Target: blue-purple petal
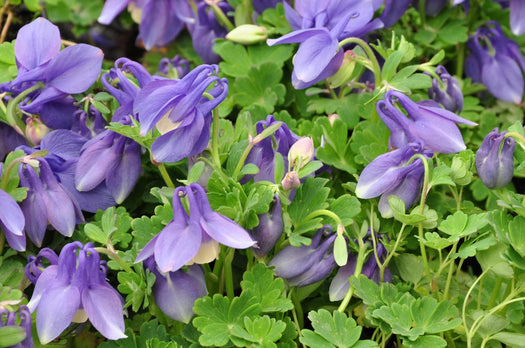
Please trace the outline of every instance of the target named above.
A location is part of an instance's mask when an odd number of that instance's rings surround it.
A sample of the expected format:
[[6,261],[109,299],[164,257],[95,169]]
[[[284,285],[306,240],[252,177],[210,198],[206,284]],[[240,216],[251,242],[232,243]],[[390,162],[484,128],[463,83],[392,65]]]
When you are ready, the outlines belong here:
[[112,340],[115,340],[127,337],[124,332],[125,328],[123,313],[123,307],[122,300],[119,294],[105,282],[96,285],[84,288],[81,295],[82,301],[82,305],[92,325],[105,337]]

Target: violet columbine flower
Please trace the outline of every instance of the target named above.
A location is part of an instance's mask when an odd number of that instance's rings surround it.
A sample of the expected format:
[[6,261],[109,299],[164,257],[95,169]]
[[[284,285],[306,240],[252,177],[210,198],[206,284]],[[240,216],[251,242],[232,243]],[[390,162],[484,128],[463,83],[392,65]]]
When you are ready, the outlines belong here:
[[487,187],[492,189],[505,187],[512,179],[514,171],[513,156],[515,145],[515,140],[510,137],[506,137],[506,131],[499,132],[498,128],[487,134],[476,154],[476,167],[478,175],[482,181]]
[[381,14],[380,19],[383,23],[385,28],[391,27],[393,25],[401,18],[410,6],[413,0],[384,0],[385,5],[383,11]]
[[254,9],[257,13],[262,14],[266,9],[271,8],[275,8],[278,3],[282,2],[282,0],[252,0],[252,5]]
[[[190,265],[194,263],[208,263],[216,259],[220,250],[219,243],[234,248],[243,249],[253,246],[254,242],[247,231],[230,219],[212,210],[205,192],[200,185],[193,183],[186,187],[179,187],[174,191],[173,200],[173,220],[145,246],[138,256],[136,262],[142,261],[153,255],[160,272],[175,272],[185,265]],[[182,200],[186,196],[189,204],[189,215],[184,208]]]
[[[94,138],[86,142],[82,148],[76,165],[75,176],[75,186],[78,191],[91,191],[104,182],[107,188],[116,202],[120,204],[130,194],[138,179],[142,170],[141,157],[141,146],[133,140],[110,130],[105,130]],[[130,117],[126,116],[121,119],[122,123],[131,125]]]
[[278,44],[300,43],[299,48],[294,58],[294,69],[292,75],[292,84],[297,89],[304,89],[333,75],[339,68],[342,62],[344,53],[339,47],[339,41],[352,36],[361,36],[371,30],[380,28],[384,24],[378,19],[371,22],[374,12],[374,6],[371,0],[362,0],[345,1],[339,0],[326,0],[314,2],[303,0],[295,1],[295,11],[285,1],[284,4],[286,17],[293,31],[277,39],[268,39],[267,43],[271,46]]
[[85,92],[98,78],[104,53],[98,48],[84,44],[79,44],[67,47],[60,52],[61,42],[60,35],[57,27],[46,19],[39,18],[20,29],[15,44],[15,55],[19,71],[16,79],[3,87],[5,91],[18,94],[31,87],[36,86],[41,82],[41,86],[29,94],[29,98],[19,105],[20,109],[26,112],[40,115],[43,122],[52,128],[69,128],[71,124],[71,115],[66,113],[72,110],[74,100],[68,95]]
[[99,209],[103,210],[116,204],[110,192],[104,182],[90,191],[82,192],[78,191],[75,187],[75,170],[81,150],[88,139],[81,135],[72,131],[63,129],[50,132],[43,138],[39,146],[34,148],[30,148],[26,146],[19,147],[28,154],[32,154],[38,150],[47,150],[48,154],[43,158],[49,165],[52,171],[62,188],[64,188],[73,202],[82,210],[90,212],[95,212]]
[[[150,82],[138,93],[134,103],[134,111],[138,116],[142,137],[155,128],[162,134],[152,143],[151,150],[153,159],[158,162],[176,162],[180,160],[200,153],[206,148],[209,142],[211,121],[211,111],[226,98],[228,90],[227,80],[217,77],[218,67],[214,65],[200,65],[185,76],[179,80],[162,80]],[[210,99],[202,95],[206,92]]]
[[72,322],[80,318],[82,322],[89,319],[92,325],[104,336],[109,339],[114,340],[127,337],[124,333],[123,302],[119,293],[110,286],[106,279],[106,275],[101,263],[99,255],[92,244],[88,243],[84,246],[77,241],[63,246],[58,259],[58,264],[48,266],[38,278],[34,291],[28,306],[32,312],[37,310],[36,325],[39,338],[41,343],[46,344],[58,337]]
[[195,264],[187,267],[187,269],[180,269],[174,272],[161,272],[157,269],[153,256],[144,261],[146,266],[156,277],[152,290],[155,301],[164,314],[175,320],[186,323],[190,321],[193,316],[193,305],[197,299],[207,295],[206,283],[202,266]]
[[436,66],[436,74],[439,76],[440,82],[434,77],[432,81],[432,87],[427,91],[430,98],[439,103],[446,109],[455,113],[461,113],[463,106],[463,96],[458,80],[451,76],[443,66]]
[[139,23],[139,34],[137,38],[137,43],[142,43],[147,51],[155,47],[161,47],[166,45],[174,39],[184,27],[185,21],[191,11],[191,7],[187,1],[159,0],[140,0],[136,1],[126,0],[108,0],[105,4],[101,14],[98,19],[98,22],[106,25],[112,22],[115,17],[127,7],[132,11],[132,18]]
[[253,253],[259,257],[265,257],[273,248],[282,235],[283,231],[282,206],[281,201],[278,195],[274,195],[274,200],[272,206],[267,213],[258,215],[259,223],[257,226],[250,231],[251,235],[257,243],[257,245],[252,247]]
[[[0,189],[0,227],[10,247],[17,251],[25,251],[26,243],[24,230],[25,224],[25,217],[20,207],[13,197],[4,191]],[[0,173],[1,171],[1,164],[0,166]]]
[[76,201],[71,198],[67,191],[57,179],[48,162],[42,158],[32,160],[38,163],[39,171],[39,175],[31,164],[22,163],[19,167],[20,186],[28,188],[27,197],[19,204],[25,217],[25,228],[27,235],[36,246],[41,247],[48,223],[60,233],[65,236],[70,237],[73,233],[78,219],[82,222],[83,216]]
[[107,122],[99,111],[91,104],[87,112],[81,109],[77,110],[73,115],[73,124],[70,130],[88,139],[90,139],[94,137],[98,134],[104,131],[106,126],[107,126]]
[[400,148],[386,153],[379,156],[366,166],[360,175],[355,192],[357,197],[367,199],[381,196],[378,207],[381,214],[385,218],[394,216],[388,202],[388,197],[393,195],[403,200],[407,208],[411,206],[420,195],[424,171],[424,167],[420,158],[415,159],[411,163],[407,165],[410,159],[416,154],[420,154],[427,158],[432,157],[432,152],[424,149],[423,143],[419,142],[409,143]]
[[19,146],[24,145],[28,145],[27,141],[24,136],[19,133],[12,127],[4,122],[0,122],[0,159],[3,160],[6,155],[10,152],[15,150]]
[[[336,265],[332,249],[332,245],[336,237],[336,235],[329,226],[323,226],[313,237],[310,245],[304,245],[300,247],[296,247],[289,245],[284,248],[276,254],[270,262],[268,266],[275,266],[274,271],[277,276],[288,280],[289,285],[301,287],[309,285],[319,281],[325,278],[329,275]],[[321,241],[322,235],[328,234],[327,238]]]
[[466,58],[465,69],[466,75],[472,78],[473,82],[479,82],[485,85],[490,93],[501,100],[520,104],[524,91],[524,81],[523,72],[525,72],[525,59],[519,47],[516,42],[506,37],[498,23],[494,21],[490,21],[484,26],[479,28],[475,35],[471,36],[467,44],[470,50],[470,55]]
[[[411,142],[421,141],[430,149],[435,152],[446,153],[456,153],[466,148],[461,133],[456,124],[461,123],[469,125],[477,125],[475,123],[460,117],[450,111],[434,106],[428,106],[423,103],[415,103],[402,93],[390,89],[385,95],[385,99],[377,102],[376,107],[378,114],[390,130],[391,134],[389,139],[390,147],[399,148]],[[395,107],[398,102],[405,109],[408,117]]]
[[[10,311],[2,307],[0,302],[0,327],[17,326],[22,327],[25,333],[25,337],[19,342],[8,347],[15,348],[33,348],[32,328],[31,315],[28,308],[24,305],[20,306],[17,311]],[[19,323],[17,325],[17,315],[19,319]]]
[[[214,41],[217,39],[224,38],[229,30],[220,24],[211,8],[206,1],[198,0],[197,5],[195,19],[187,25],[192,38],[192,44],[195,51],[205,64],[213,64],[217,63],[222,59],[213,50]],[[224,1],[218,1],[220,2],[215,2],[217,7],[227,16],[230,21],[233,21],[233,17],[227,14],[235,12],[228,2]]]
[[[274,133],[272,137],[268,137],[254,145],[247,158],[245,163],[253,163],[259,168],[259,172],[253,176],[254,181],[254,182],[265,181],[275,182],[275,153],[279,152],[283,158],[285,170],[288,166],[288,153],[291,146],[301,138],[293,133],[286,124],[281,122],[280,128]],[[257,135],[261,133],[267,128],[279,122],[272,115],[268,115],[266,120],[257,121],[256,128]],[[246,176],[242,178],[241,183],[246,183],[253,177],[251,176]]]
[[[357,258],[356,254],[349,255],[348,263],[344,266],[340,267],[330,284],[329,291],[329,295],[330,301],[339,301],[344,298],[350,287],[349,278],[354,275],[357,262]],[[380,270],[373,253],[368,254],[368,258],[363,265],[361,272],[363,275],[379,284],[380,281]],[[381,261],[386,257],[387,251],[381,242],[377,242],[377,253]],[[383,282],[391,282],[392,278],[390,270],[385,267],[383,278]]]
[[500,4],[502,8],[506,9],[510,7],[510,27],[513,34],[517,36],[522,35],[525,31],[525,21],[523,20],[525,17],[525,3],[521,0],[493,0]]

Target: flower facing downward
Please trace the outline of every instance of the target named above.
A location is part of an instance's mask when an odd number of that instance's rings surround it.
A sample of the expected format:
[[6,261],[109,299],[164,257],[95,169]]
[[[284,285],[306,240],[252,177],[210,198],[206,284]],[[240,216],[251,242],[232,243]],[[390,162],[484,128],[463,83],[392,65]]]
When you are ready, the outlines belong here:
[[[185,265],[208,263],[216,259],[220,250],[219,243],[234,248],[244,249],[253,246],[254,242],[247,231],[230,219],[212,210],[204,190],[200,185],[193,183],[186,187],[179,187],[174,191],[173,206],[173,220],[145,246],[138,256],[136,262],[142,261],[153,255],[160,272],[173,272]],[[185,210],[181,200],[187,196],[189,204],[189,215]]]
[[507,132],[504,131],[500,133],[496,127],[492,132],[488,133],[476,154],[476,168],[479,176],[484,184],[491,189],[504,187],[512,180],[514,168],[513,161],[513,154],[515,146],[515,140],[510,137],[505,137]]
[[[0,302],[0,328],[9,327],[20,327],[20,331],[25,333],[25,338],[20,337],[21,341],[14,345],[9,346],[15,348],[33,348],[34,345],[31,330],[32,332],[31,316],[29,311],[27,307],[23,305],[19,307],[17,311],[10,311],[4,308]],[[17,325],[16,321],[18,315],[19,320],[19,324]],[[1,337],[5,339],[6,335]]]
[[441,82],[434,78],[432,81],[432,87],[428,91],[429,97],[444,106],[448,110],[452,112],[461,112],[463,105],[463,96],[458,80],[451,76],[443,66],[439,66],[436,68],[436,72],[439,76]]
[[88,318],[93,326],[106,338],[114,340],[127,337],[124,333],[123,302],[119,293],[110,286],[105,279],[105,271],[101,268],[99,255],[91,243],[87,243],[84,247],[79,241],[65,245],[59,256],[57,265],[50,265],[38,276],[33,295],[27,307],[32,311],[37,311],[36,322],[38,335],[42,344],[47,344],[60,335],[71,323],[79,318]]
[[388,203],[388,197],[392,195],[396,196],[405,202],[406,207],[411,206],[419,196],[421,188],[424,172],[424,167],[420,158],[413,160],[409,165],[408,163],[414,154],[421,154],[427,158],[432,157],[432,152],[423,150],[424,146],[420,141],[415,143],[410,143],[400,148],[381,155],[372,161],[362,172],[359,178],[356,188],[356,196],[365,199],[381,196],[378,207],[381,214],[384,218],[393,216],[393,213]]

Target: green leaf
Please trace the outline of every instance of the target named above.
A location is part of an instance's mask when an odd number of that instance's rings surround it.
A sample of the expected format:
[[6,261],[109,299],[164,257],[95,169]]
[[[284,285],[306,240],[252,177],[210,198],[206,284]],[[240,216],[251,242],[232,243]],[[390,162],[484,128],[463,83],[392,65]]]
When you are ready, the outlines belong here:
[[444,238],[441,237],[438,233],[434,232],[426,232],[423,239],[421,239],[421,240],[425,246],[432,248],[432,249],[441,250],[453,244],[453,242],[448,239]]
[[386,59],[381,72],[383,80],[388,81],[394,76],[397,69],[402,60],[405,55],[405,52],[403,51],[398,50],[389,55]]
[[396,196],[388,196],[388,202],[392,210],[394,218],[399,221],[407,225],[417,225],[421,222],[425,221],[426,217],[418,213],[413,210],[410,214],[405,214],[405,203],[401,199]]
[[338,119],[334,120],[332,125],[328,119],[329,118],[319,118],[316,122],[316,126],[321,128],[323,132],[324,142],[323,146],[317,148],[316,153],[316,157],[323,162],[350,173],[355,173],[356,170],[348,137],[348,129],[344,122]]
[[400,275],[403,280],[410,282],[414,284],[418,284],[422,277],[424,269],[424,265],[420,258],[413,254],[405,253],[399,255],[394,259],[398,270]]
[[477,232],[487,224],[489,223],[486,217],[486,213],[478,214],[467,215],[461,211],[456,211],[453,215],[449,215],[445,220],[441,222],[438,228],[441,231],[451,236],[448,239],[456,243],[460,238],[468,236]]
[[240,338],[249,342],[252,342],[254,347],[277,347],[273,342],[279,340],[286,327],[285,322],[271,318],[266,315],[261,317],[256,317],[252,319],[248,317],[244,318],[244,329],[238,326],[234,326],[232,330],[232,334]]
[[501,342],[508,346],[516,348],[520,348],[525,347],[525,334],[512,332],[503,331],[497,333],[491,337],[493,339]]
[[[329,202],[330,204],[328,208],[331,212],[335,213],[341,220],[343,225],[346,226],[353,222],[353,218],[357,216],[361,211],[361,205],[360,201],[356,197],[349,194],[343,194],[336,199]],[[328,217],[326,223],[331,225],[335,225],[337,223],[332,219]]]
[[434,335],[426,335],[424,336],[419,336],[416,340],[412,341],[407,339],[403,339],[403,344],[408,347],[413,348],[428,348],[430,347],[435,348],[446,347],[447,343],[444,339],[438,336]]
[[439,302],[433,297],[426,296],[416,299],[411,305],[410,310],[414,323],[415,328],[422,328],[424,332],[433,334],[450,330],[460,325],[462,321],[458,316],[458,309],[449,301],[443,301]]
[[518,252],[521,256],[525,256],[525,218],[520,216],[515,216],[508,224],[508,237],[511,244],[514,250]]
[[284,312],[293,308],[291,300],[286,297],[286,291],[283,279],[275,277],[274,272],[263,264],[256,264],[251,270],[244,273],[243,276],[243,281],[241,281],[241,287],[244,291],[248,292],[257,298],[261,306],[261,312],[265,313],[272,312]]
[[354,319],[341,312],[335,311],[331,313],[323,308],[316,312],[314,311],[309,312],[308,316],[315,331],[304,329],[301,332],[300,342],[311,347],[362,347],[363,344],[368,347],[377,347],[377,343],[370,341],[360,341],[362,327],[358,326]]
[[90,223],[89,223],[85,225],[84,226],[84,232],[88,238],[94,241],[104,245],[107,243],[108,239],[108,235],[103,232],[99,227],[94,224]]
[[455,184],[451,177],[452,169],[445,165],[439,165],[433,168],[431,167],[430,174],[429,183],[430,187],[441,185],[448,185],[455,186]]
[[200,344],[207,346],[222,346],[227,344],[230,340],[234,327],[240,326],[234,330],[238,330],[243,327],[245,317],[253,318],[261,313],[261,306],[258,302],[258,298],[247,292],[242,292],[240,296],[235,298],[230,302],[228,298],[216,293],[212,299],[208,296],[198,299],[194,305],[194,311],[197,316],[193,319],[193,324],[202,334],[199,340]]

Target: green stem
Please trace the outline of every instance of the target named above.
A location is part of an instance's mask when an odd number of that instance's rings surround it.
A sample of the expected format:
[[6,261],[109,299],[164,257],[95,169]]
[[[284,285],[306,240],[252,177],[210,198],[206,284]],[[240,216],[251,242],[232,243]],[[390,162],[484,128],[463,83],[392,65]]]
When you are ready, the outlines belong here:
[[424,27],[426,23],[426,1],[428,0],[419,0],[419,11],[421,22],[421,27]]
[[229,31],[233,30],[235,27],[224,13],[220,7],[214,2],[210,3],[208,2],[214,13],[218,22],[225,26],[226,26]]
[[301,328],[302,328],[304,324],[303,319],[303,313],[302,306],[300,302],[297,297],[296,289],[294,286],[290,291],[290,298],[293,304],[293,307],[292,312],[293,318],[297,331],[298,336],[301,336]]
[[221,164],[219,152],[219,127],[220,117],[217,108],[215,108],[212,112],[212,131],[211,152],[212,158],[216,168],[220,168]]
[[505,134],[505,138],[510,137],[514,138],[519,144],[521,148],[525,150],[525,139],[521,134],[514,132],[509,132]]
[[[367,246],[362,242],[364,241],[360,238],[357,239],[359,248],[355,269],[353,276],[357,277],[361,274],[362,268],[364,264],[366,257]],[[351,283],[350,286],[341,303],[337,310],[340,312],[344,312],[346,309],[353,295],[354,288]]]
[[364,40],[354,37],[350,37],[352,38],[347,38],[343,40],[339,43],[339,48],[341,48],[345,45],[350,43],[354,43],[360,46],[366,53],[371,64],[372,69],[371,69],[374,74],[376,88],[381,85],[382,80],[381,77],[381,68],[377,59],[373,51],[369,45]]
[[[453,273],[453,268],[455,264],[453,260],[450,261],[449,270],[447,276],[447,278],[444,292],[443,297],[444,300],[448,300],[449,292],[450,287]],[[457,248],[457,243],[455,243],[451,249],[449,255],[453,255],[456,252]]]
[[472,292],[476,286],[478,281],[479,283],[492,267],[490,267],[481,273],[481,274],[474,282],[470,287],[465,296],[462,307],[462,319],[464,328],[467,335],[467,337],[469,333],[469,329],[467,324],[466,315],[466,309],[469,297]]
[[125,262],[122,259],[117,253],[108,249],[104,247],[96,247],[95,250],[100,254],[104,254],[108,256],[115,261],[127,272],[134,273],[134,272],[130,266]]
[[335,220],[336,224],[339,225],[344,226],[338,215],[334,213],[331,211],[325,209],[321,209],[313,212],[306,216],[304,220],[302,221],[307,221],[319,216],[327,216]]
[[487,307],[488,308],[492,307],[496,301],[500,292],[503,279],[502,277],[497,277],[496,280],[496,282],[493,288]]
[[[428,161],[426,157],[421,154],[416,154],[408,161],[407,165],[411,163],[413,160],[420,159],[424,167],[424,173],[423,184],[420,203],[420,211],[421,215],[424,215],[424,211],[426,198],[429,188],[429,172]],[[418,232],[420,249],[423,260],[425,272],[429,278],[430,276],[430,268],[428,262],[425,246],[423,242],[424,238],[423,231],[423,222],[420,222],[418,228]]]
[[394,255],[400,242],[401,242],[404,229],[406,225],[404,224],[403,224],[398,235],[392,251],[388,253],[387,257],[385,259],[384,263],[381,264],[380,269],[380,281],[383,282],[384,276],[384,272],[389,263],[391,259]]
[[36,90],[44,87],[44,83],[40,82],[35,85],[25,90],[9,101],[7,105],[6,116],[7,121],[16,131],[22,135],[24,135],[23,128],[24,130],[25,126],[20,118],[15,117],[16,114],[15,109],[21,101],[31,93]]
[[231,300],[235,297],[234,291],[233,280],[232,263],[235,251],[235,249],[233,248],[229,248],[225,258],[223,270],[224,270],[224,278],[227,297]]
[[175,188],[175,186],[169,175],[165,166],[164,163],[159,163],[157,166],[161,175],[167,186],[171,188]]

